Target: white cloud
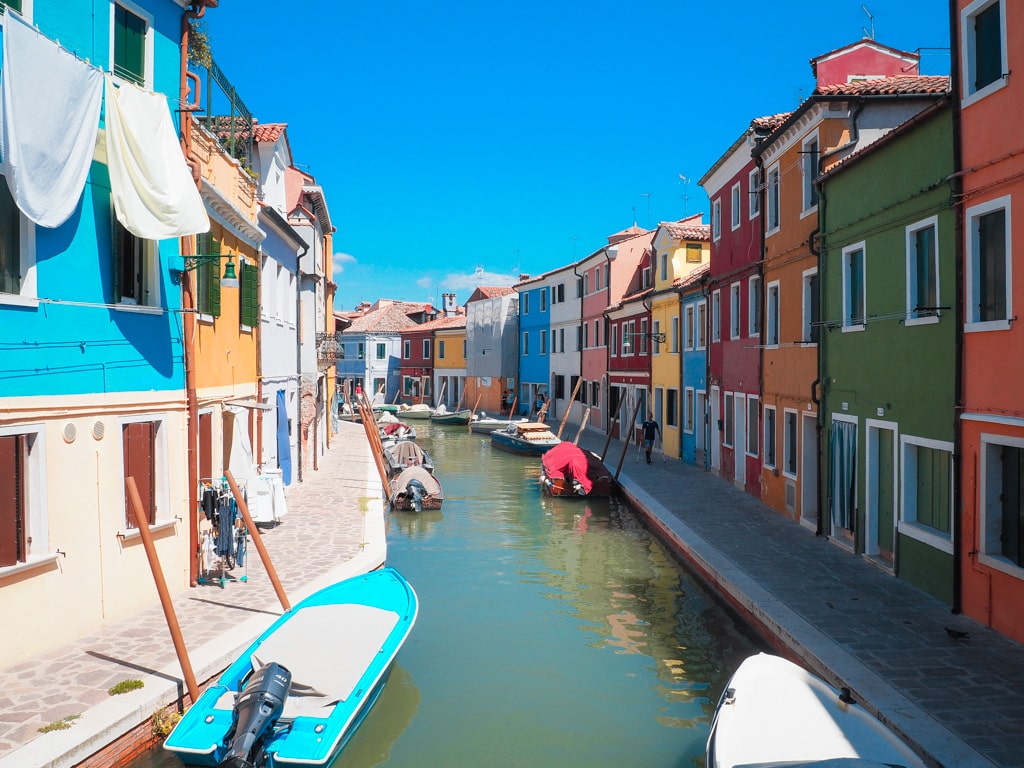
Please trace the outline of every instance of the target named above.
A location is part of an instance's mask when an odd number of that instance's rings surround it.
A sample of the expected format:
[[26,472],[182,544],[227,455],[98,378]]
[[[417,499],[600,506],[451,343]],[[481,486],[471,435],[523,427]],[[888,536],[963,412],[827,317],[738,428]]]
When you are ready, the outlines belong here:
[[356,263],[356,258],[350,254],[342,252],[337,252],[333,254],[333,274],[341,274],[344,270],[344,263]]
[[442,287],[455,290],[467,290],[471,291],[480,286],[511,286],[518,282],[518,277],[507,273],[495,273],[485,271],[483,267],[477,267],[473,273],[453,274],[447,275],[441,282]]
[[433,287],[433,280],[430,276],[425,276],[420,278],[416,280],[416,285],[422,288],[429,289]]

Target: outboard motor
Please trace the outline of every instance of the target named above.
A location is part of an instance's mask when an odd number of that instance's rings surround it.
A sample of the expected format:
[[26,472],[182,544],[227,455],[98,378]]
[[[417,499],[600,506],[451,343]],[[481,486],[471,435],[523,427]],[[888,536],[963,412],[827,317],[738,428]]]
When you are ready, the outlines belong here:
[[272,727],[281,715],[290,688],[292,677],[288,669],[271,661],[255,672],[237,699],[233,711],[232,725],[225,738],[228,751],[220,764],[220,768],[253,768],[264,763],[259,754],[252,754],[260,751],[264,734]]
[[407,483],[406,492],[411,499],[413,507],[416,511],[422,511],[424,498],[428,495],[425,486],[418,480],[412,479]]

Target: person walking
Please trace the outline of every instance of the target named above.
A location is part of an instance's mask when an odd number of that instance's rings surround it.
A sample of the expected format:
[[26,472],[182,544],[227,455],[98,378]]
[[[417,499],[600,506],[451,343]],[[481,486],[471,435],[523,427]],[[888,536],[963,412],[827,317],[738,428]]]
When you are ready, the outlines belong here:
[[647,418],[641,423],[641,429],[644,442],[647,465],[652,463],[651,455],[654,444],[656,438],[660,438],[660,427],[657,421],[654,420],[652,414],[648,413]]

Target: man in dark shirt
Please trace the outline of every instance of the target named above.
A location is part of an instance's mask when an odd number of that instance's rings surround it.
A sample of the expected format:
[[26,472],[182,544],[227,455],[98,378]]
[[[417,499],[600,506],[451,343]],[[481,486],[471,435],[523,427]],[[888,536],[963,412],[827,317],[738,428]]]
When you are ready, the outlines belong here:
[[660,438],[660,426],[653,418],[652,414],[648,413],[647,419],[641,423],[641,428],[645,447],[646,457],[646,463],[652,464],[651,455],[652,449],[656,438]]

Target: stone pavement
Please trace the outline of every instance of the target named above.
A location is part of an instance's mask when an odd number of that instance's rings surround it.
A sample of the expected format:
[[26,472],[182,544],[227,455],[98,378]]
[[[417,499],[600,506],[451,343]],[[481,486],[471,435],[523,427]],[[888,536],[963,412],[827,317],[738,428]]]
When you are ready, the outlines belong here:
[[[101,629],[76,642],[0,671],[0,768],[35,768],[74,765],[149,718],[156,710],[177,700],[182,677],[161,607],[157,606]],[[317,471],[307,470],[305,481],[286,490],[288,512],[274,528],[261,528],[261,535],[292,605],[320,587],[375,568],[384,563],[386,547],[381,489],[361,424],[342,423]],[[202,585],[174,595],[175,610],[199,685],[219,673],[283,611],[254,545],[250,541],[247,568],[235,568],[232,574],[248,578]],[[145,688],[111,697],[107,689],[125,679],[143,679]],[[71,715],[80,715],[69,729],[39,734],[38,728]]]
[[[963,615],[953,615],[948,606],[771,509],[732,484],[699,468],[657,455],[650,466],[629,447],[618,478],[629,498],[725,600],[766,631],[772,644],[837,686],[849,686],[856,700],[893,728],[933,765],[954,768],[1024,766],[1024,647]],[[601,454],[605,438],[591,433],[580,439],[580,445]],[[613,441],[605,461],[613,473],[622,453],[622,442]],[[968,632],[968,639],[953,639],[945,628]]]

